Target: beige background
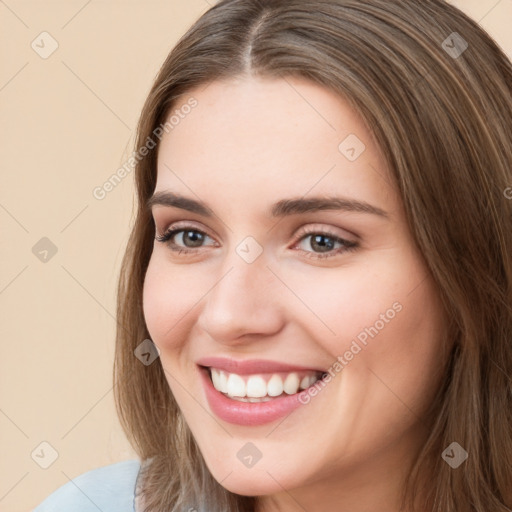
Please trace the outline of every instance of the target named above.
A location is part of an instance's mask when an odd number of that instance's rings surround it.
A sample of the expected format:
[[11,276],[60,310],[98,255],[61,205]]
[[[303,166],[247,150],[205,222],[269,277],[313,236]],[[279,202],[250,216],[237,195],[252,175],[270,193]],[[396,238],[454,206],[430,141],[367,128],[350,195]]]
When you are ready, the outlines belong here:
[[[132,220],[133,185],[131,173],[101,201],[92,196],[93,188],[100,186],[124,163],[133,143],[134,130],[144,98],[158,69],[171,47],[196,18],[210,7],[206,0],[124,1],[103,0],[49,1],[0,0],[1,65],[0,70],[0,160],[2,164],[0,196],[1,245],[0,306],[2,310],[0,368],[0,511],[27,512],[58,487],[89,469],[136,457],[122,433],[114,409],[111,378],[115,327],[115,287],[120,263]],[[458,0],[453,2],[485,27],[512,57],[512,0]],[[45,263],[32,253],[33,246],[45,236],[58,248],[54,256],[49,252]],[[50,449],[38,446],[45,440],[59,453],[57,459],[45,470],[33,460],[48,461]],[[58,44],[58,49],[45,60],[38,54],[52,48],[50,36],[38,36],[46,30]]]

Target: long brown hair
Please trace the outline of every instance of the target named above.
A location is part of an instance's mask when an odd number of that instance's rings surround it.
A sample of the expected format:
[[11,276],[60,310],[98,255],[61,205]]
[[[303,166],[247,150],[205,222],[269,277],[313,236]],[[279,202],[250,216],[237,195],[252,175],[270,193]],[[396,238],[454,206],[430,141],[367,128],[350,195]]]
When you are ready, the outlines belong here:
[[[302,76],[340,94],[358,111],[378,142],[403,200],[409,226],[441,296],[450,324],[445,328],[454,344],[443,383],[431,410],[431,433],[417,458],[404,488],[403,510],[413,510],[413,496],[421,496],[422,512],[507,512],[512,503],[512,187],[512,62],[481,27],[452,5],[440,0],[222,0],[203,15],[186,33],[165,60],[143,107],[135,142],[138,149],[155,137],[176,101],[196,86],[249,73],[272,78]],[[171,393],[159,359],[147,367],[134,356],[134,349],[149,336],[142,311],[142,288],[156,232],[146,202],[155,189],[157,147],[136,164],[135,175],[138,203],[134,225],[126,248],[118,286],[118,324],[114,376],[116,406],[123,428],[143,463],[139,481],[147,511],[161,512],[204,511],[212,512],[256,511],[256,498],[239,496],[226,490],[213,479]],[[456,440],[470,455],[462,467],[453,470],[441,457],[443,450]],[[429,474],[429,487],[420,485],[420,475]]]

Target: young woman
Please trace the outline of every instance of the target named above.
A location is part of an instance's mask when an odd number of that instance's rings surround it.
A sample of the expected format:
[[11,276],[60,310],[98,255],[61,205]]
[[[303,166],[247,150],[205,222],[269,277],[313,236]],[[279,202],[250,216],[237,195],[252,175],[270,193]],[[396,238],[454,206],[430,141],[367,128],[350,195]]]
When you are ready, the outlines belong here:
[[445,1],[333,0],[221,0],[196,22],[167,57],[147,98],[138,126],[136,179],[138,207],[119,282],[115,377],[115,392],[120,419],[141,460],[113,465],[109,474],[90,472],[78,491],[58,490],[37,512],[70,503],[74,510],[88,510],[84,495],[104,512],[118,510],[123,499],[134,511],[361,512],[506,512],[512,508],[512,64],[493,40],[473,21]]

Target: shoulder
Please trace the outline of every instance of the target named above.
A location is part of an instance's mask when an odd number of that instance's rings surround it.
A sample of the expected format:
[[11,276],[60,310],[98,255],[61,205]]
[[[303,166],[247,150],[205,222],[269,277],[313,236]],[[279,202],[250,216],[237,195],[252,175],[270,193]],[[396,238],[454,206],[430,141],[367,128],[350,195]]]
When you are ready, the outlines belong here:
[[32,512],[99,512],[130,512],[134,510],[134,499],[136,482],[140,467],[140,461],[133,459],[93,469],[76,477],[63,485],[46,498],[43,502],[36,507]]

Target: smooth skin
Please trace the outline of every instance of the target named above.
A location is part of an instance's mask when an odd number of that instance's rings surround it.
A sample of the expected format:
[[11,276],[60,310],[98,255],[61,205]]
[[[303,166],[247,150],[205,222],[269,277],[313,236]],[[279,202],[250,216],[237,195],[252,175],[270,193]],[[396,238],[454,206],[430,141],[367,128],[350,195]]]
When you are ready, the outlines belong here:
[[[314,83],[299,78],[274,79],[249,76],[211,83],[188,92],[175,107],[179,109],[193,95],[198,105],[162,138],[159,150],[156,191],[171,191],[206,203],[215,214],[210,218],[173,207],[153,206],[157,236],[175,227],[184,228],[166,243],[156,240],[144,283],[144,313],[151,338],[159,348],[168,383],[214,478],[230,491],[243,495],[260,496],[258,509],[265,512],[398,511],[402,481],[428,433],[423,415],[435,396],[448,348],[443,341],[446,319],[430,275],[408,229],[402,203],[380,151],[358,114],[338,95]],[[258,427],[229,424],[214,416],[207,402],[195,361],[204,356],[273,360],[326,370],[347,351],[360,332],[374,325],[397,301],[402,307],[317,395],[283,419]],[[343,210],[323,210],[275,218],[269,215],[271,205],[281,199],[336,196],[365,202],[385,211],[387,216]],[[252,237],[264,251],[249,264],[235,250],[246,237]],[[366,146],[360,156],[352,162],[338,146],[352,133]],[[236,455],[249,440],[260,450],[262,457],[253,467],[244,466]],[[338,238],[358,244],[350,251]],[[171,242],[190,253],[173,252]]]

